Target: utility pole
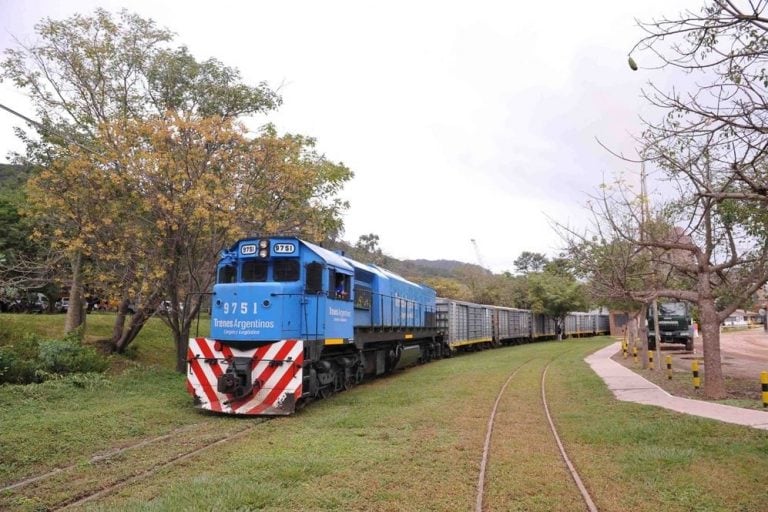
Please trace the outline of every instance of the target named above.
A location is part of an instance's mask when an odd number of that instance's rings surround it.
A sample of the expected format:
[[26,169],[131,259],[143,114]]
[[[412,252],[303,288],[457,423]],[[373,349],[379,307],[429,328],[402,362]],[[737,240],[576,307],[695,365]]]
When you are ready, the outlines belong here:
[[[650,217],[649,206],[649,200],[647,194],[646,184],[645,155],[645,149],[641,154],[641,219],[640,236],[641,246],[645,239],[646,223]],[[654,335],[656,358],[656,362],[652,364],[661,368],[660,338],[658,310],[658,300],[654,298],[651,305],[654,324]],[[647,350],[648,336],[643,345]],[[648,360],[647,354],[644,354],[644,362]],[[654,268],[654,286],[656,286],[655,278],[656,273]]]

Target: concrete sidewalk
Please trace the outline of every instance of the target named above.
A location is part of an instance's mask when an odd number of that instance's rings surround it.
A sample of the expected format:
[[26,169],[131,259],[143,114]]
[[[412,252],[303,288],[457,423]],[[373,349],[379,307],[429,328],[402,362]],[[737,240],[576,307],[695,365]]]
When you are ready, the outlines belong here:
[[618,400],[657,406],[683,413],[765,430],[768,430],[768,412],[757,410],[747,409],[678,397],[671,395],[656,385],[611,359],[620,349],[620,343],[614,343],[588,356],[585,360],[592,368],[598,376],[602,378]]

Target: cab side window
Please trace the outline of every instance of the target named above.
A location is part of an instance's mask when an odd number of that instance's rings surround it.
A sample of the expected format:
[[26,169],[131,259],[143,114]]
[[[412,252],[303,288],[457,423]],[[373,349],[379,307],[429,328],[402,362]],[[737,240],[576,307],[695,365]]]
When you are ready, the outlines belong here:
[[306,283],[305,290],[307,294],[320,294],[323,290],[323,264],[316,262],[312,262],[306,265]]
[[350,283],[351,281],[350,276],[335,271],[331,268],[329,276],[329,282],[331,285],[331,289],[329,292],[329,297],[339,300],[350,300]]

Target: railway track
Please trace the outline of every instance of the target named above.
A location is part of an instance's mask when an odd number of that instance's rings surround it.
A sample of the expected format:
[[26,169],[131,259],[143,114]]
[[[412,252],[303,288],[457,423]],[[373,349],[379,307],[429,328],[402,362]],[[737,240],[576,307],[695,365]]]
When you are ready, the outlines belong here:
[[[561,356],[544,361],[527,360],[512,371],[500,389],[488,420],[477,486],[475,512],[486,510],[526,509],[526,501],[540,503],[543,498],[552,500],[552,510],[574,510],[581,509],[594,512],[598,510],[576,468],[569,457],[550,413],[546,390],[547,373],[551,364]],[[542,475],[542,486],[540,490],[520,489],[499,485],[493,474],[504,475],[521,469],[530,456],[552,459],[561,458],[560,467]],[[532,434],[539,442],[534,446],[521,440],[522,446],[515,442],[515,434],[522,430],[527,438]],[[504,406],[506,389],[513,383],[515,408]],[[539,385],[533,386],[528,384],[537,379]],[[540,377],[535,379],[538,370]]]
[[147,479],[159,471],[192,458],[208,450],[247,435],[259,424],[269,418],[249,418],[247,426],[237,420],[223,426],[220,421],[206,421],[176,429],[164,435],[146,439],[99,454],[95,454],[87,460],[59,468],[0,487],[0,510],[29,509],[29,504],[34,504],[35,508],[50,511],[71,509],[88,502],[106,496],[134,483]]

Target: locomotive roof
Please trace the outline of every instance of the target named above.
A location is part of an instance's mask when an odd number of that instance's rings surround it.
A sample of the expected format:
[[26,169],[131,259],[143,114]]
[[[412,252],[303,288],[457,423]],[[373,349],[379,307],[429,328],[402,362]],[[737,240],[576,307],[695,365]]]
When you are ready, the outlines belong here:
[[409,281],[403,277],[388,270],[378,266],[374,264],[374,268],[382,274],[390,279],[397,280],[410,285],[413,286],[425,288],[429,288],[427,286]]
[[378,269],[377,267],[359,262],[351,259],[347,257],[344,257],[345,261],[346,261],[353,267],[357,269],[363,270],[370,273],[380,277],[385,277],[385,274]]
[[336,268],[339,268],[347,271],[351,273],[355,271],[345,258],[334,252],[311,243],[302,240],[298,240],[320,257],[328,264]]

